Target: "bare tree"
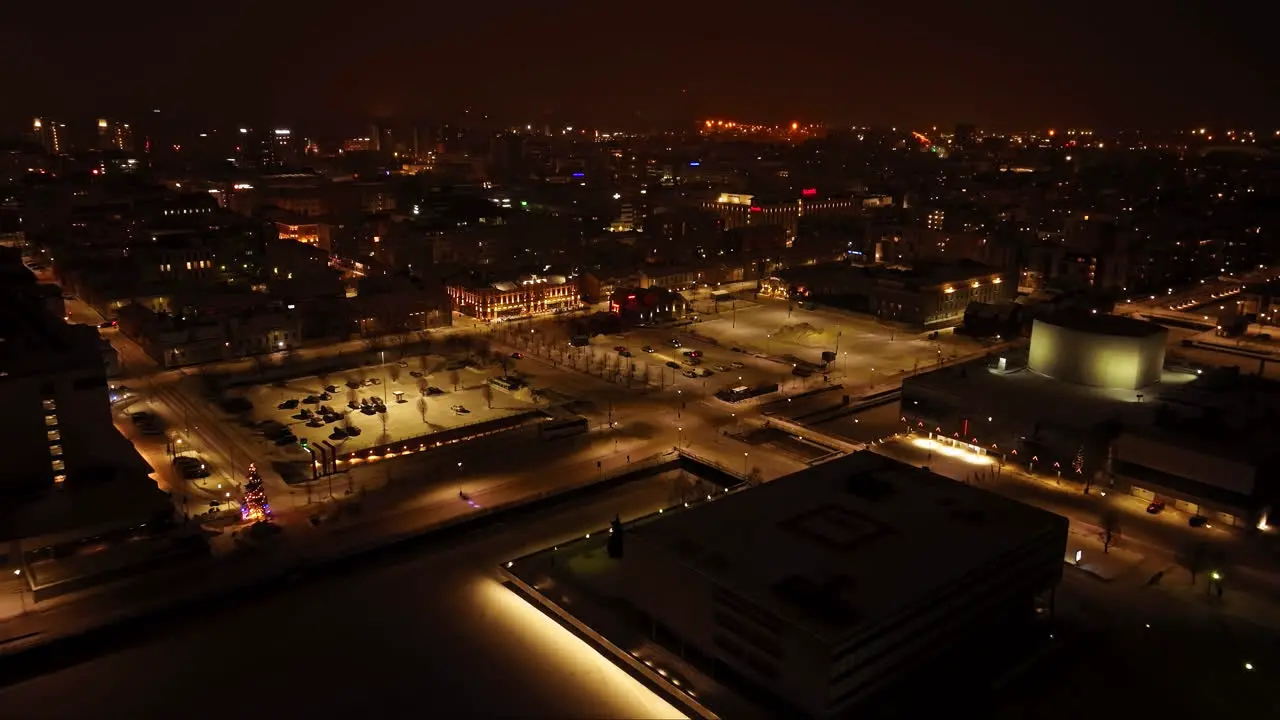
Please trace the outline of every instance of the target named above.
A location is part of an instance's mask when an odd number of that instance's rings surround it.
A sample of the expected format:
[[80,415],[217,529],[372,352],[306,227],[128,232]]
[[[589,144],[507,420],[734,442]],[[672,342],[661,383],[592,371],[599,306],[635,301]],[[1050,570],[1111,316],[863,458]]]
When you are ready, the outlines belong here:
[[1100,518],[1100,525],[1102,529],[1102,538],[1104,545],[1104,553],[1108,553],[1110,545],[1120,536],[1120,518],[1118,513],[1115,509],[1109,508],[1104,510]]
[[458,371],[454,370],[450,370],[448,377],[449,381],[452,385],[454,391],[458,390],[460,381],[460,377]]
[[472,348],[477,359],[482,362],[487,361],[491,354],[491,346],[488,338],[481,336],[476,336],[472,338]]
[[398,364],[392,364],[387,370],[388,376],[392,382],[399,382],[401,375],[401,369]]
[[427,423],[428,402],[426,397],[420,397],[418,400],[417,406],[424,424]]
[[379,414],[382,428],[382,432],[379,438],[379,444],[386,444],[390,442],[390,437],[387,429],[389,417],[386,411]]
[[482,394],[486,402],[489,409],[493,409],[493,386],[486,382],[482,387]]
[[1209,561],[1209,548],[1206,542],[1198,542],[1191,550],[1186,559],[1186,566],[1190,574],[1191,580],[1191,584],[1195,585],[1198,574],[1204,571]]

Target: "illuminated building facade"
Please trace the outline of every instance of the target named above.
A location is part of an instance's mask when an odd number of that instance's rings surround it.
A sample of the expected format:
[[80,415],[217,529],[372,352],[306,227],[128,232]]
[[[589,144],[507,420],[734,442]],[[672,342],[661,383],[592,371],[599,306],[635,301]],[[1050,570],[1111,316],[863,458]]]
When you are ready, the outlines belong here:
[[477,285],[460,282],[448,284],[446,288],[455,312],[486,321],[497,321],[573,310],[581,305],[578,277],[574,276],[556,275],[526,275],[512,281],[503,281]]
[[779,226],[784,229],[788,242],[794,239],[797,232],[799,220],[802,216],[821,213],[858,214],[865,205],[861,198],[845,198],[821,197],[815,188],[803,189],[799,198],[775,201],[762,201],[755,195],[735,193],[721,193],[715,201],[702,203],[701,207],[713,212],[723,220],[725,230],[757,226]]
[[281,221],[275,223],[278,238],[282,240],[291,240],[313,246],[332,253],[332,238],[329,225],[325,223],[315,222],[293,223]]
[[44,118],[34,118],[33,123],[33,130],[32,135],[35,141],[39,144],[50,154],[60,154],[66,150],[65,141],[66,127],[64,123],[60,123]]
[[25,497],[77,479],[90,480],[113,464],[123,439],[113,425],[104,364],[96,329],[82,325],[68,325],[29,300],[21,297],[0,307],[0,318],[5,328],[5,342],[0,343],[0,362],[5,370],[0,375],[0,395],[6,409],[5,435],[10,443],[5,452],[5,469],[0,485],[0,497],[11,493]]
[[97,120],[97,146],[99,150],[133,151],[133,146],[132,130],[129,124],[103,118]]
[[761,295],[814,301],[872,315],[881,320],[929,329],[958,325],[963,321],[966,308],[973,302],[993,304],[1012,300],[1016,294],[1017,273],[1001,271],[978,263],[962,262],[958,263],[918,263],[912,268],[878,266],[866,267],[835,263],[790,268],[762,281]]
[[1273,471],[1279,457],[1274,442],[1273,408],[1280,402],[1280,383],[1240,372],[1237,367],[1164,366],[1167,329],[1152,323],[1118,316],[1057,314],[1034,322],[1029,346],[1011,346],[992,356],[906,377],[902,383],[901,418],[905,425],[968,458],[983,454],[1103,492],[1126,492],[1147,503],[1164,503],[1166,515],[1179,512],[1225,526],[1266,529],[1280,500],[1280,486]]

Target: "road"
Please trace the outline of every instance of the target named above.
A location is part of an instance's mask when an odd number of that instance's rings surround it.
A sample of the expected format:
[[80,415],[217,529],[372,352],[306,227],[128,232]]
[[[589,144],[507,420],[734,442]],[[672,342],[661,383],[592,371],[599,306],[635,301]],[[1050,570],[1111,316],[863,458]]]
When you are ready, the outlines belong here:
[[981,461],[970,453],[945,453],[930,448],[918,438],[912,439],[901,438],[873,447],[876,452],[919,466],[927,465],[933,471],[963,482],[969,482],[1015,499],[1062,515],[1071,521],[1073,530],[1091,538],[1099,535],[1102,515],[1109,510],[1118,512],[1120,532],[1117,545],[1145,556],[1154,563],[1166,565],[1184,562],[1197,545],[1204,544],[1223,557],[1222,571],[1231,575],[1233,587],[1256,595],[1267,602],[1280,603],[1280,573],[1275,572],[1275,552],[1280,549],[1271,537],[1258,538],[1220,527],[1190,528],[1185,514],[1172,509],[1155,516],[1146,513],[1146,502],[1125,493],[1107,491],[1106,487],[1096,486],[1091,494],[1085,496],[1080,483],[1059,479],[1053,474],[1030,474],[1012,465],[1006,465],[997,473],[997,464]]
[[668,718],[683,716],[592,649],[500,585],[495,570],[500,561],[605,526],[615,513],[631,518],[665,502],[671,489],[660,482],[641,481],[595,497],[476,532],[413,557],[382,561],[359,570],[305,581],[278,593],[238,603],[155,630],[135,645],[0,691],[0,706],[20,709],[22,718],[155,717],[177,714],[192,718],[255,717],[459,717]]

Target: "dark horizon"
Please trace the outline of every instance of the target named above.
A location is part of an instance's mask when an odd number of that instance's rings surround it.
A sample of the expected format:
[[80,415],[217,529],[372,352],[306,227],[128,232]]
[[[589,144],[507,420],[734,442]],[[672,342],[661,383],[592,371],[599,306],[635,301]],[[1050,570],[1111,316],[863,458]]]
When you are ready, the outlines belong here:
[[679,127],[708,116],[770,122],[927,126],[968,122],[999,130],[1057,127],[1274,127],[1280,123],[1275,59],[1267,55],[1263,24],[1219,5],[1203,13],[1150,13],[1117,4],[1076,3],[1069,14],[1040,6],[978,10],[927,0],[910,6],[799,11],[749,1],[714,10],[671,3],[599,7],[578,3],[423,6],[380,0],[358,4],[283,0],[258,8],[233,7],[216,15],[193,14],[171,4],[140,0],[127,9],[88,5],[53,22],[33,4],[10,7],[0,31],[0,63],[22,71],[10,74],[0,127],[22,130],[32,115],[132,117],[153,108],[211,125],[243,122],[286,123],[332,133],[377,116],[459,117],[467,106],[502,123],[570,120],[596,126]]

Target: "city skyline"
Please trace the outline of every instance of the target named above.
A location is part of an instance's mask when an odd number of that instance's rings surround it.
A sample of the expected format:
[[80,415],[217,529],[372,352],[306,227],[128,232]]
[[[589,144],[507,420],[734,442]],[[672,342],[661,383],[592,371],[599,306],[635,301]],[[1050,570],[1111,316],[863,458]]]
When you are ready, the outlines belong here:
[[[270,9],[228,10],[200,21],[198,34],[170,31],[183,26],[165,6],[143,1],[126,10],[84,10],[52,28],[36,10],[16,9],[0,33],[0,62],[28,69],[13,77],[1,123],[10,128],[36,115],[55,117],[90,108],[94,114],[129,116],[146,107],[205,122],[307,122],[328,133],[372,116],[460,116],[467,107],[500,123],[570,118],[585,123],[643,128],[686,126],[704,117],[739,117],[756,121],[925,126],[969,122],[995,129],[1065,126],[1106,127],[1274,126],[1280,117],[1268,88],[1275,85],[1277,63],[1264,55],[1259,31],[1225,8],[1201,17],[1088,4],[1067,13],[1022,8],[1016,14],[919,2],[906,9],[780,12],[762,4],[739,3],[733,13],[657,4],[642,14],[609,8],[493,6],[419,9],[396,3],[362,5],[363,16],[378,22],[351,24],[338,3],[275,3]],[[31,57],[61,58],[60,62],[29,63]]]

